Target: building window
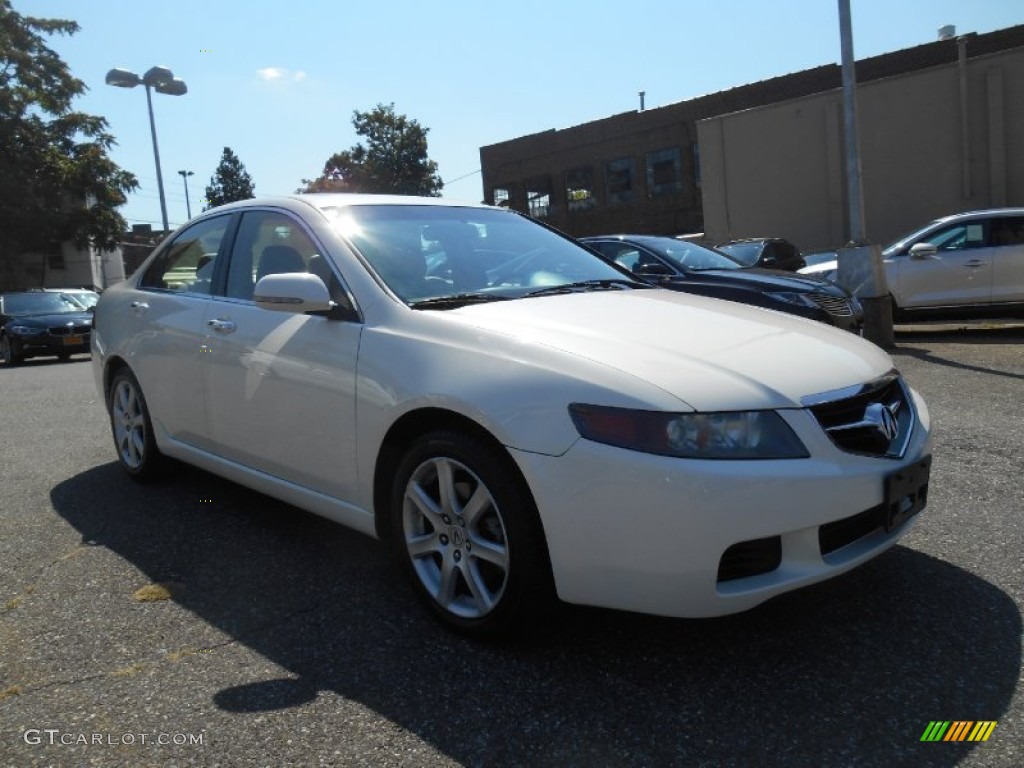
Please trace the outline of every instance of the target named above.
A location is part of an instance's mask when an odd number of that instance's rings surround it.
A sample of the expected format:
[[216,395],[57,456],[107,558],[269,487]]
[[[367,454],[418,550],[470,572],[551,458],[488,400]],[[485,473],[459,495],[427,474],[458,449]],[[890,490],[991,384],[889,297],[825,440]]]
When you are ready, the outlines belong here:
[[47,265],[48,269],[55,270],[66,270],[66,264],[62,246],[59,242],[50,244],[46,252]]
[[647,188],[649,197],[675,194],[681,191],[681,155],[679,147],[675,147],[647,153],[646,159]]
[[495,187],[492,191],[493,206],[510,207],[510,190],[506,187]]
[[701,186],[701,172],[700,159],[699,144],[695,141],[692,145],[693,157],[694,177],[695,187],[700,188]]
[[535,218],[545,218],[550,214],[551,200],[551,180],[549,176],[545,176],[529,180],[526,187],[529,215]]
[[567,171],[565,179],[567,206],[569,211],[587,210],[595,206],[596,200],[594,195],[593,172],[592,166],[586,166]]
[[609,162],[606,166],[606,180],[608,199],[608,203],[622,203],[634,200],[633,175],[633,158],[620,158]]

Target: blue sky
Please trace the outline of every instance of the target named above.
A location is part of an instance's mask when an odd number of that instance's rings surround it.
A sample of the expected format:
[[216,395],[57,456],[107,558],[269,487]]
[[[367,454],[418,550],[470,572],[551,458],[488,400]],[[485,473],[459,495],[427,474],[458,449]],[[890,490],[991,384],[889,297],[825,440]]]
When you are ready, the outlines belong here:
[[[389,2],[225,0],[11,0],[15,10],[24,15],[77,20],[82,30],[71,38],[52,37],[50,44],[90,88],[75,108],[105,117],[118,142],[111,156],[139,178],[140,188],[121,210],[130,223],[161,224],[158,194],[144,90],[105,86],[105,73],[115,66],[141,73],[155,65],[167,66],[189,86],[187,96],[153,95],[170,224],[176,226],[187,220],[181,169],[191,170],[189,193],[194,215],[225,146],[233,148],[253,178],[257,195],[291,194],[304,179],[318,175],[327,157],[358,142],[351,115],[386,102],[429,129],[429,156],[438,162],[447,197],[472,201],[483,199],[478,147],[553,128],[563,128],[638,108],[640,89],[651,108],[840,60],[837,0],[587,0],[518,0],[514,3],[455,0],[393,0]],[[987,32],[1024,23],[1022,0],[850,0],[857,59],[935,41],[939,27],[953,23],[958,33]]]

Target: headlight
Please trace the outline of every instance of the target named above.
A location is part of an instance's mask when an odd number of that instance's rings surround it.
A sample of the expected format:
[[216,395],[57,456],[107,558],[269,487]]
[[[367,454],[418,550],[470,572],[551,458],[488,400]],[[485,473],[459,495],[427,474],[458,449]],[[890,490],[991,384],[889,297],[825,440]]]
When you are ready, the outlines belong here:
[[796,305],[814,307],[818,306],[809,295],[805,293],[789,292],[768,292],[766,295],[783,302]]
[[34,336],[46,333],[46,329],[36,327],[21,325],[9,325],[8,330],[12,333],[21,336]]
[[805,458],[810,455],[787,423],[775,411],[755,411],[682,414],[646,411],[582,404],[570,404],[569,413],[580,435],[593,441],[652,454],[697,459],[778,459]]

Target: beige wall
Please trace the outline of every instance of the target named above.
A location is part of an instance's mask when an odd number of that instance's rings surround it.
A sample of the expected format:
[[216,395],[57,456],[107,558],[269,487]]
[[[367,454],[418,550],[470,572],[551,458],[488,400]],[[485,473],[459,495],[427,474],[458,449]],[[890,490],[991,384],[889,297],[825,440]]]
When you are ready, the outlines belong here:
[[[963,165],[959,67],[953,64],[870,82],[857,87],[864,203],[868,238],[882,244],[933,218],[958,211],[997,206],[1024,206],[1024,49],[967,59],[969,163]],[[841,91],[835,91],[698,121],[706,235],[713,240],[766,235],[788,237],[806,252],[838,247],[848,239]]]

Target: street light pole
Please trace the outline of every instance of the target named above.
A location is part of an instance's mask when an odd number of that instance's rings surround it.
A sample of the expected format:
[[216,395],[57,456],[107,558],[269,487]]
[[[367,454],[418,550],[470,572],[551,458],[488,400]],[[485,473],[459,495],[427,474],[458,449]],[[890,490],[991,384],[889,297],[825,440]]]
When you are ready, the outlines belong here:
[[145,88],[155,162],[159,194],[159,199],[162,217],[163,231],[166,233],[169,229],[168,219],[158,144],[152,103],[150,86],[146,83]]
[[855,65],[850,7],[850,0],[838,0],[842,69],[844,138],[850,242],[837,252],[838,283],[859,297],[864,310],[864,337],[882,347],[889,348],[894,346],[893,322],[891,302],[879,246],[871,244],[867,238],[858,132]]
[[183,170],[179,170],[178,174],[182,176],[184,185],[185,196],[186,202],[187,216],[190,221],[191,215],[189,197],[187,182],[187,177],[194,175],[192,171]]
[[142,76],[128,70],[116,68],[108,71],[105,80],[106,84],[120,87],[131,88],[141,84],[145,86],[156,170],[163,228],[164,232],[169,231],[169,227],[163,181],[151,95],[151,87],[159,93],[178,96],[187,93],[187,87],[184,81],[175,77],[172,71],[165,67],[153,66]]

